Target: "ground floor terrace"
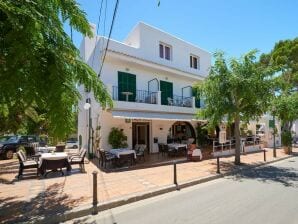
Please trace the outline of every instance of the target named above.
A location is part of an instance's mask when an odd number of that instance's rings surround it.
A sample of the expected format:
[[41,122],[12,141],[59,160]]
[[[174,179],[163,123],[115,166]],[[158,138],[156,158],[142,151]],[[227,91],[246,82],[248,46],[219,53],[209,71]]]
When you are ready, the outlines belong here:
[[102,112],[99,121],[100,129],[98,135],[100,135],[100,148],[107,150],[113,149],[109,141],[109,136],[112,129],[116,128],[124,134],[126,138],[127,148],[134,149],[136,145],[146,145],[146,153],[151,154],[158,153],[159,149],[158,144],[165,144],[174,143],[189,144],[196,143],[196,128],[199,122],[193,119],[192,120],[193,115],[186,115],[168,114],[156,113],[117,111],[110,112]]
[[[141,165],[132,169],[108,171],[99,168],[97,158],[86,162],[85,167],[86,173],[81,173],[78,166],[73,166],[71,171],[68,175],[62,176],[57,173],[50,174],[47,178],[37,178],[35,170],[25,170],[24,177],[20,180],[16,179],[19,164],[16,159],[0,161],[0,222],[10,223],[34,221],[39,218],[45,218],[49,220],[53,215],[64,213],[74,209],[78,209],[84,206],[92,204],[92,193],[93,179],[92,172],[97,170],[97,189],[99,205],[108,204],[113,201],[115,202],[149,193],[153,195],[157,191],[173,185],[173,164],[162,164],[153,167]],[[208,159],[198,162],[191,162],[183,161],[177,164],[177,183],[181,185],[203,178],[215,176],[217,170],[216,159]],[[263,152],[249,153],[241,156],[243,168],[264,163]],[[221,173],[227,173],[235,168],[233,162],[235,157],[229,156],[220,159]],[[268,149],[266,160],[271,161],[286,157],[282,149],[277,149],[277,158],[273,158],[272,149]],[[294,148],[293,152],[298,154],[298,148]]]

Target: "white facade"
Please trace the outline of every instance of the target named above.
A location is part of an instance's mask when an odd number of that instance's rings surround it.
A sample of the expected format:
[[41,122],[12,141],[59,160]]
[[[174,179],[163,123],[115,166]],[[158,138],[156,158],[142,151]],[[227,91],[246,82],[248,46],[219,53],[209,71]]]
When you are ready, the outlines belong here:
[[[149,152],[158,152],[157,145],[152,139],[158,138],[158,142],[166,143],[169,130],[175,121],[182,121],[192,125],[194,129],[196,125],[195,116],[196,112],[195,101],[190,87],[196,83],[201,81],[208,75],[211,64],[211,55],[210,53],[171,35],[141,22],[131,31],[126,39],[122,42],[110,40],[108,48],[100,77],[103,82],[107,87],[113,99],[114,105],[113,109],[105,111],[100,106],[94,99],[92,93],[85,92],[82,86],[79,89],[82,95],[82,99],[79,105],[78,135],[82,137],[82,145],[87,144],[88,134],[88,111],[83,108],[87,98],[91,98],[91,111],[92,127],[95,131],[100,125],[100,130],[97,134],[101,136],[100,147],[106,149],[112,148],[108,143],[108,136],[112,127],[117,127],[122,130],[127,137],[128,146],[132,148],[135,140],[133,134],[133,130],[136,124],[144,124],[148,125],[148,144]],[[81,55],[84,61],[90,65],[98,74],[99,72],[107,40],[107,38],[96,36],[92,39],[86,38],[83,39],[80,49]],[[118,72],[123,72],[135,75],[136,89],[135,98],[129,102],[119,98],[125,92],[117,93],[119,84],[118,77]],[[168,104],[161,98],[162,92],[159,85],[161,81],[171,82],[173,90],[172,93],[172,99],[167,96]],[[160,44],[166,44],[170,49],[170,60],[160,57]],[[190,56],[194,55],[198,61],[197,69],[190,67]]]

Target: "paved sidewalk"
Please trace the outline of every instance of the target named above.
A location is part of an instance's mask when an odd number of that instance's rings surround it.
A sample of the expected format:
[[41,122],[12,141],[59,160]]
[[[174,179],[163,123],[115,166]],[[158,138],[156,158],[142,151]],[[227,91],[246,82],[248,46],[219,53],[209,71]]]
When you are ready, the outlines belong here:
[[[29,222],[41,218],[51,217],[58,213],[62,214],[75,208],[83,207],[92,203],[92,172],[97,169],[98,173],[98,193],[99,205],[101,204],[128,198],[134,195],[140,195],[164,189],[173,185],[173,165],[168,165],[156,167],[108,173],[99,170],[93,163],[89,162],[86,166],[86,173],[80,173],[78,166],[74,166],[71,175],[62,177],[53,175],[45,179],[39,179],[34,175],[36,171],[32,170],[32,175],[25,177],[19,181],[15,179],[18,169],[18,164],[17,160],[2,160],[0,163],[0,222],[13,223],[24,221]],[[198,162],[189,162],[177,164],[177,180],[179,184],[187,183],[202,178],[216,176],[216,159],[211,159]],[[263,152],[241,155],[241,160],[245,166],[258,165],[263,164]],[[221,173],[226,173],[232,171],[235,167],[233,164],[234,156],[221,158]],[[277,158],[273,158],[271,149],[268,149],[267,156],[267,161],[271,161],[287,157],[281,148],[277,150]],[[298,153],[298,147],[292,150]]]

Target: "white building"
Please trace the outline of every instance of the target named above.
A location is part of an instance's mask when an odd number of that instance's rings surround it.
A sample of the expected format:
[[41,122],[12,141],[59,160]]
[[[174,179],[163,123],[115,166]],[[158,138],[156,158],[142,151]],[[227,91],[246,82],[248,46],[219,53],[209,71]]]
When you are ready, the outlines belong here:
[[[105,111],[94,99],[91,93],[86,92],[83,86],[79,88],[83,98],[79,104],[78,136],[82,135],[82,145],[87,144],[88,134],[88,111],[82,108],[89,97],[91,101],[91,111],[92,129],[99,130],[94,138],[100,138],[100,148],[109,149],[108,137],[113,126],[121,129],[127,137],[128,148],[132,148],[136,144],[146,144],[149,153],[158,152],[157,142],[166,143],[175,137],[184,140],[196,137],[195,130],[197,121],[195,119],[196,107],[200,107],[200,102],[193,97],[192,87],[196,82],[200,82],[208,75],[211,64],[211,53],[147,24],[140,22],[133,29],[123,42],[110,40],[100,78],[107,87],[113,99],[114,105],[112,110]],[[80,50],[83,60],[88,63],[98,74],[107,41],[106,37],[96,36],[91,39],[85,37],[81,44]],[[94,26],[92,31],[96,34]]]

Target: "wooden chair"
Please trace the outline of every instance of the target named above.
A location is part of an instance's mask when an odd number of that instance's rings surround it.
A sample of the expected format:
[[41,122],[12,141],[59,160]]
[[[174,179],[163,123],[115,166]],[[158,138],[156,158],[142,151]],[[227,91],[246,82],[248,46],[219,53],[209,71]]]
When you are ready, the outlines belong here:
[[54,151],[59,152],[64,152],[65,148],[65,145],[56,145],[56,150]]
[[122,166],[126,164],[129,164],[131,167],[134,163],[134,153],[130,153],[132,154],[120,154],[117,163],[118,166]]
[[72,165],[79,164],[81,171],[82,172],[84,171],[85,173],[84,159],[86,155],[87,151],[84,147],[81,151],[80,149],[80,154],[78,156],[74,156],[70,157],[69,162]]
[[109,163],[114,163],[116,158],[115,155],[112,154],[102,149],[99,150],[100,154],[102,160],[100,161],[102,162],[101,165],[102,167],[106,168],[108,162]]
[[17,155],[19,162],[19,167],[18,180],[23,174],[23,170],[25,169],[29,169],[36,168],[36,173],[38,177],[38,162],[34,160],[27,160],[27,159],[24,153],[22,152],[24,151],[19,151],[18,150]]

